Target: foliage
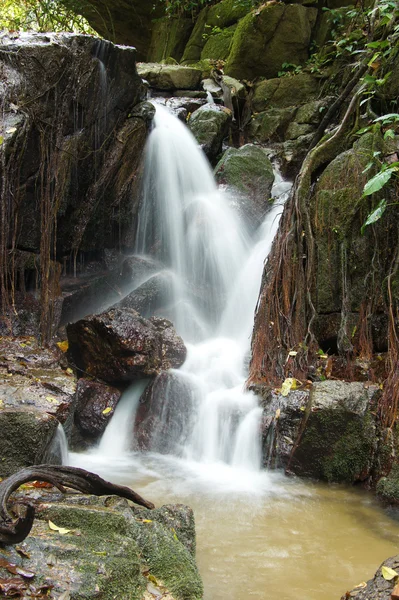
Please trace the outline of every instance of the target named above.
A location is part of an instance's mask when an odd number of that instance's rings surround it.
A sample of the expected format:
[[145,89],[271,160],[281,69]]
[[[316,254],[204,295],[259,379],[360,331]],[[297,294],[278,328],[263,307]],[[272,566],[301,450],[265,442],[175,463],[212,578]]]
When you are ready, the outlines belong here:
[[84,18],[78,14],[81,4],[74,1],[62,2],[55,0],[3,0],[2,9],[0,15],[0,29],[12,31],[20,30],[25,31],[36,31],[40,32],[51,31],[56,31],[77,32],[91,34],[96,34]]
[[[157,0],[157,4],[161,4],[164,6],[165,14],[170,17],[183,16],[185,15],[194,17],[201,10],[207,6],[211,6],[217,4],[221,0]],[[249,10],[261,4],[261,0],[234,0],[234,7],[243,7]],[[154,4],[154,9],[156,8],[156,4]]]

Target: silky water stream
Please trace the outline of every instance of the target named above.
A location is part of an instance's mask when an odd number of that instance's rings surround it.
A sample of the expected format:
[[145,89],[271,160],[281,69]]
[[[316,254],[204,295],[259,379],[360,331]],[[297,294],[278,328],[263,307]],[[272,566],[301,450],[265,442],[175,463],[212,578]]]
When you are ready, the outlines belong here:
[[[184,420],[169,432],[174,448],[165,453],[155,435],[152,451],[144,453],[131,452],[133,424],[139,400],[147,382],[137,382],[123,395],[98,447],[84,454],[69,453],[69,463],[89,469],[115,482],[129,485],[157,504],[179,502],[189,504],[195,511],[197,535],[197,559],[204,582],[206,600],[242,600],[252,598],[261,600],[336,599],[349,587],[372,575],[380,561],[395,553],[399,525],[381,510],[371,497],[352,489],[306,483],[261,469],[259,429],[261,411],[253,394],[244,391],[252,325],[264,261],[270,249],[290,186],[277,175],[272,194],[275,200],[259,230],[251,236],[228,196],[217,189],[207,162],[187,128],[162,107],[157,107],[154,127],[147,146],[142,205],[138,222],[137,253],[154,258],[164,265],[171,285],[165,304],[158,312],[172,320],[188,347],[187,359],[182,368],[170,374],[182,394],[182,407],[172,421]],[[169,398],[163,387],[165,412],[167,418]],[[171,394],[176,393],[176,386],[171,386]]]

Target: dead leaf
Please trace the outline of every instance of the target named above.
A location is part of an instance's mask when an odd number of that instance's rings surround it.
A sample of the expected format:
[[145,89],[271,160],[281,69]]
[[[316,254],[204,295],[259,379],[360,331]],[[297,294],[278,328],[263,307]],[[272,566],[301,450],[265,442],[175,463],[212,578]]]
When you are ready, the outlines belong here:
[[113,409],[110,407],[105,408],[102,412],[103,415],[106,415],[110,413],[110,411],[111,413]]
[[26,558],[30,559],[30,555],[23,547],[19,546],[15,546],[16,551],[23,557]]
[[67,352],[69,346],[68,341],[69,340],[64,340],[66,341],[57,342],[57,345],[60,350],[65,353],[66,352]]
[[280,408],[279,408],[276,410],[275,417],[276,420],[279,419],[281,412]]
[[34,573],[30,571],[26,570],[14,563],[11,563],[6,560],[2,558],[0,558],[0,566],[4,568],[10,572],[11,573],[16,575],[20,575],[25,578],[30,579],[34,577],[35,577],[35,573]]
[[53,396],[46,396],[45,399],[49,402],[53,402],[51,403],[57,402],[57,398],[56,398]]
[[297,386],[295,378],[286,378],[282,385],[281,390],[281,395],[286,397],[291,390],[295,390]]
[[0,579],[0,591],[2,595],[10,597],[23,597],[25,592],[27,588],[25,583],[20,579]]
[[71,532],[71,531],[72,530],[61,527],[58,526],[51,521],[49,519],[48,524],[50,529],[57,532],[61,535],[64,535]]
[[390,581],[396,577],[398,577],[399,575],[396,571],[391,568],[384,565],[381,568],[381,573],[384,579],[388,581]]

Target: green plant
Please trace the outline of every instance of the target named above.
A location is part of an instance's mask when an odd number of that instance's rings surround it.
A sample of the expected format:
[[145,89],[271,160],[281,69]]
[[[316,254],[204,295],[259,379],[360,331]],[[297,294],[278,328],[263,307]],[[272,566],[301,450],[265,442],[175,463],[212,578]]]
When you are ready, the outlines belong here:
[[20,30],[27,31],[31,30],[40,32],[49,31],[57,31],[78,32],[91,34],[95,34],[94,30],[90,27],[88,23],[79,13],[82,4],[74,0],[68,0],[65,2],[60,2],[56,0],[3,0],[2,9],[0,17],[0,29],[10,30],[11,31]]
[[278,73],[278,77],[290,76],[293,75],[298,74],[302,72],[303,68],[301,65],[298,65],[286,62],[281,65],[281,69]]

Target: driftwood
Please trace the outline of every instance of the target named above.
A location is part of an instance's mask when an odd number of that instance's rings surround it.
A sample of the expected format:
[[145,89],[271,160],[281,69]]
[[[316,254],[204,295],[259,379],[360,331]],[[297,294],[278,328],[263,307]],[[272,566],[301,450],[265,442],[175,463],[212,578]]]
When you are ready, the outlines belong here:
[[90,472],[83,469],[66,466],[38,465],[25,468],[12,475],[0,483],[0,544],[10,544],[19,543],[27,537],[33,525],[35,511],[32,505],[23,503],[26,508],[24,515],[20,511],[21,505],[14,504],[13,509],[18,511],[19,515],[16,520],[7,507],[7,503],[10,496],[21,485],[30,481],[40,481],[52,484],[62,492],[66,492],[66,487],[74,489],[86,494],[101,496],[110,494],[119,496],[152,510],[154,505],[129,488],[113,484]]

